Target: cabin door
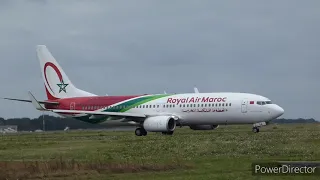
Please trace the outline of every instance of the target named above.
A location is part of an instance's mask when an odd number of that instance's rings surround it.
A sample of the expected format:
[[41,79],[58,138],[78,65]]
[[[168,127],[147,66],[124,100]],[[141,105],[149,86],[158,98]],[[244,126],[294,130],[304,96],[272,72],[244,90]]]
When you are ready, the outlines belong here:
[[249,100],[245,99],[243,101],[242,99],[241,108],[241,112],[243,113],[247,113],[247,105],[248,101]]
[[70,110],[75,110],[75,102],[71,102],[70,105]]

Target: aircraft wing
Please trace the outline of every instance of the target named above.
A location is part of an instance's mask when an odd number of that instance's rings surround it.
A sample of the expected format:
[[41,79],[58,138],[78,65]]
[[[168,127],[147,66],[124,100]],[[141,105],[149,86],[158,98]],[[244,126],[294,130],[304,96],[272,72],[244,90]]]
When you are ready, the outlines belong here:
[[[4,98],[2,99],[10,100],[14,101],[27,102],[31,103],[33,101],[24,99],[9,98]],[[57,105],[60,103],[58,102],[44,101],[37,101],[41,104],[48,104]]]
[[28,92],[28,93],[30,100],[21,99],[11,98],[3,98],[3,99],[16,101],[25,102],[32,103],[37,110],[43,111],[47,111],[48,110],[41,105],[42,104],[58,105],[59,103],[59,102],[43,101],[37,101],[34,96],[33,96],[31,92]]
[[52,109],[48,111],[51,111],[57,113],[69,113],[80,114],[97,115],[115,116],[128,117],[132,117],[143,118],[147,117],[147,116],[143,114],[131,113],[114,112],[110,112],[94,111],[90,111],[74,110],[62,110],[56,109]]

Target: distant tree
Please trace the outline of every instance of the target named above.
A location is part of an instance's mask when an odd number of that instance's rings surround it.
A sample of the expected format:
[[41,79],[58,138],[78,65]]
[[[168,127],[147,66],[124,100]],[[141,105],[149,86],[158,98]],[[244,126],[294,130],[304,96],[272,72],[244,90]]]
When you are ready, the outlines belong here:
[[0,125],[5,125],[5,119],[0,117]]

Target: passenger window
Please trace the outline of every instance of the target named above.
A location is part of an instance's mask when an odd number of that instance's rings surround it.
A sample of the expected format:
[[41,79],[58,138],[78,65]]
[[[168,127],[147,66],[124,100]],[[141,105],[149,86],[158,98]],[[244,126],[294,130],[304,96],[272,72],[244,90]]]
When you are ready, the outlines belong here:
[[226,103],[226,106],[228,106],[228,103]]
[[222,103],[222,106],[224,106],[224,103]]
[[220,106],[221,106],[220,102],[219,105]]
[[231,106],[231,103],[229,103],[229,106]]
[[155,105],[153,105],[153,108],[155,108]]
[[198,104],[198,107],[200,107],[200,104]]
[[186,107],[189,107],[189,104],[187,104]]
[[175,107],[175,105],[172,106]]
[[157,108],[159,108],[159,105],[157,105]]

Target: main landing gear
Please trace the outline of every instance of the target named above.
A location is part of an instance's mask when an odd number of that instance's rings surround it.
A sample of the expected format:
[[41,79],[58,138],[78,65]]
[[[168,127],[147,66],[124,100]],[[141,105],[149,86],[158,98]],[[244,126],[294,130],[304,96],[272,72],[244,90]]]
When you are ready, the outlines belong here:
[[171,131],[167,132],[162,132],[163,135],[173,135],[173,132],[175,131]]
[[140,136],[146,136],[147,135],[147,131],[143,128],[139,127],[135,130],[135,135]]
[[[142,127],[138,127],[137,129],[136,127],[135,134],[137,136],[146,136],[147,135],[147,131]],[[163,135],[173,135],[174,131],[170,131],[168,132],[162,132]]]

